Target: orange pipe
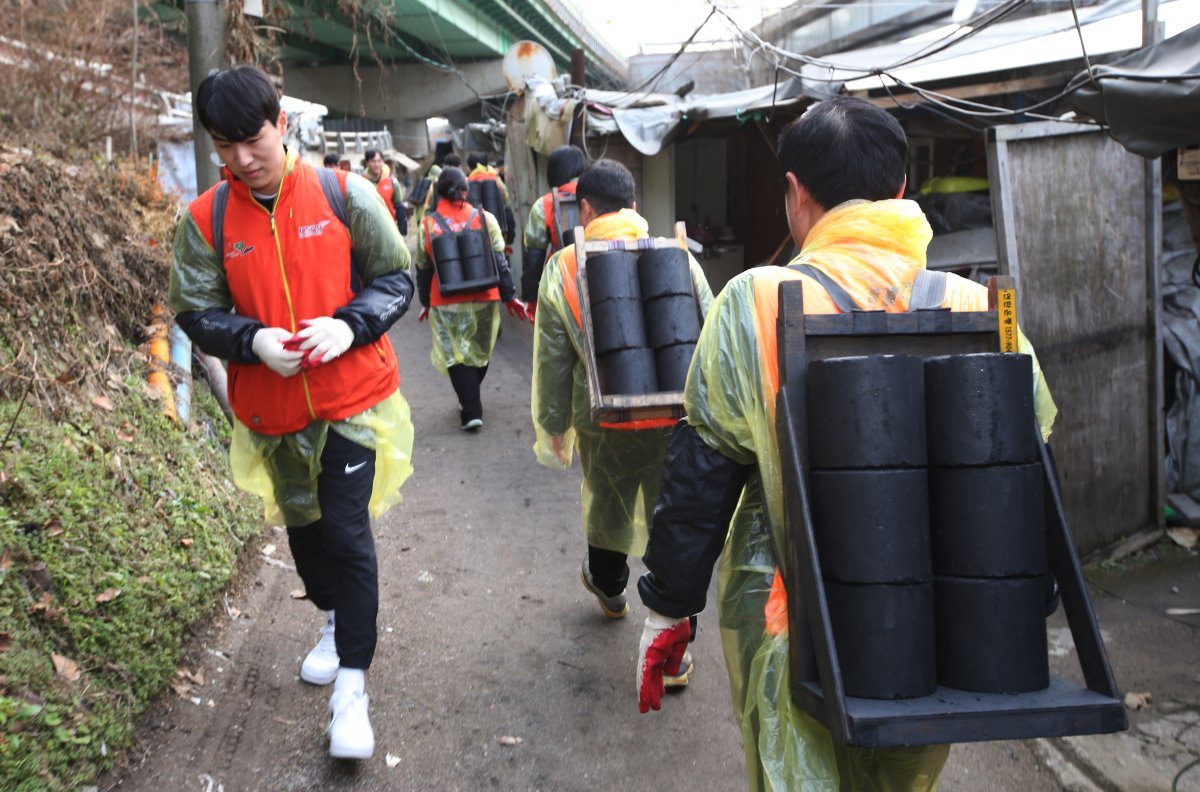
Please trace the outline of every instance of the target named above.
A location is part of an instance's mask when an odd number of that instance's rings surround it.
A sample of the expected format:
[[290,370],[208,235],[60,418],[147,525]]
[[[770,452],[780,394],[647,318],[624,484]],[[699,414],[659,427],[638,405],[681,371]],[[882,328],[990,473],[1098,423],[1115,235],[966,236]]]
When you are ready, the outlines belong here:
[[161,396],[163,408],[162,413],[173,421],[178,421],[175,398],[167,372],[170,362],[170,346],[168,338],[168,326],[164,317],[164,309],[160,304],[152,307],[153,324],[149,343],[150,365],[148,381],[152,389],[158,392]]

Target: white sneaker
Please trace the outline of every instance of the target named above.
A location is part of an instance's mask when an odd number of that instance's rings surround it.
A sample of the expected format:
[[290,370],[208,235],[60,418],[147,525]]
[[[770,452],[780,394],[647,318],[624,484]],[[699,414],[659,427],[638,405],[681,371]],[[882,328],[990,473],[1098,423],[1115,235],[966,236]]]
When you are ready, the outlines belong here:
[[326,625],[322,628],[320,640],[304,659],[300,672],[300,677],[303,681],[316,685],[328,685],[335,680],[340,664],[335,642],[335,626],[334,615],[328,617]]
[[375,741],[373,731],[368,716],[369,697],[363,691],[353,691],[334,695],[330,700],[331,721],[327,730],[330,741],[329,753],[332,758],[366,760],[373,755]]

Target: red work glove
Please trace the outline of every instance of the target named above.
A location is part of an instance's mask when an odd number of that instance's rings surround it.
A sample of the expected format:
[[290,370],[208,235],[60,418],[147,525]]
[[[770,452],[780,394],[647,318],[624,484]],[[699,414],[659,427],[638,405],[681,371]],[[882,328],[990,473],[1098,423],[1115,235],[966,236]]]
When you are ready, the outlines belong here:
[[505,303],[509,315],[532,322],[534,321],[534,317],[527,304],[518,299],[513,299]]
[[429,307],[424,307],[418,316],[418,322],[424,321],[428,318],[429,312]]
[[537,308],[537,300],[533,300],[526,303],[527,307],[528,314],[531,322],[535,321],[536,312]]
[[300,369],[307,370],[318,364],[311,360],[311,349],[301,349],[301,344],[305,339],[297,334],[294,334],[282,342],[282,346],[286,350],[303,353],[300,359]]
[[637,669],[638,702],[640,712],[645,713],[652,709],[658,711],[665,691],[663,677],[665,668],[678,669],[680,665],[691,635],[689,618],[675,619],[651,610],[645,621],[645,626],[640,642]]

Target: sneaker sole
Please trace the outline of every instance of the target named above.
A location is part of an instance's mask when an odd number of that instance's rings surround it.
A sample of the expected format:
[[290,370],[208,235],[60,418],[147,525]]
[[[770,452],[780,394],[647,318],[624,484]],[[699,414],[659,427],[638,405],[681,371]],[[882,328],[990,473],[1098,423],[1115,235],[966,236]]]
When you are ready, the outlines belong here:
[[681,673],[674,676],[663,675],[664,688],[669,689],[678,689],[688,686],[690,681],[690,677],[694,670],[694,663],[692,663]]
[[335,669],[327,676],[318,676],[311,673],[306,673],[302,667],[299,675],[300,679],[306,683],[318,686],[324,686],[330,684],[335,681],[337,674],[337,669]]
[[329,751],[330,757],[337,759],[364,760],[369,759],[373,756],[374,750],[373,744],[370,748],[355,750],[336,748],[331,744]]
[[620,612],[612,610],[606,606],[601,599],[602,594],[589,583],[581,568],[580,575],[580,579],[585,589],[595,596],[600,608],[606,617],[613,620],[624,618],[629,612],[629,605],[627,601]]

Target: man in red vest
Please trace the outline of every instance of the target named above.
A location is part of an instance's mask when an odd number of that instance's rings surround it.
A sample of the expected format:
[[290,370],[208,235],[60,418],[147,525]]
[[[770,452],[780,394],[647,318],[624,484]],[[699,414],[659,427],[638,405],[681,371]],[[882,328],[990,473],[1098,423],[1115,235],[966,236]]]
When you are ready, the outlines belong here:
[[387,206],[402,235],[406,235],[408,229],[407,212],[404,203],[404,189],[394,175],[393,170],[385,161],[381,152],[376,149],[368,149],[365,153],[363,161],[364,175],[374,185]]
[[194,97],[198,120],[210,134],[224,166],[224,179],[191,203],[178,228],[174,244],[169,299],[179,324],[203,352],[229,361],[229,399],[236,418],[230,455],[235,484],[264,498],[267,521],[286,524],[290,547],[309,600],[327,614],[321,639],[301,664],[300,679],[313,684],[335,684],[330,704],[330,755],[361,760],[372,756],[374,744],[363,677],[375,651],[378,602],[377,562],[369,519],[398,502],[400,486],[410,473],[413,432],[408,405],[400,394],[398,365],[385,332],[409,307],[414,287],[407,273],[410,254],[376,188],[358,175],[310,167],[282,143],[288,122],[269,77],[256,67],[240,66],[212,74],[201,83]]

